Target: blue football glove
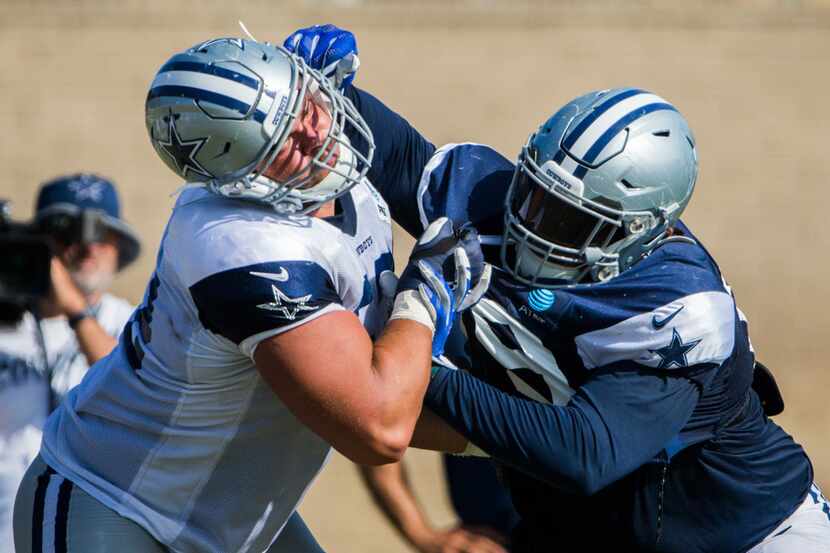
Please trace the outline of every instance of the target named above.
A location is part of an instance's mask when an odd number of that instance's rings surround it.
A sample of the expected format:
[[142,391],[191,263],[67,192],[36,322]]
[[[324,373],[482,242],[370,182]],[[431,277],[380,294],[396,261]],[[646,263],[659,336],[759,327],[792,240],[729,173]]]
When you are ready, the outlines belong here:
[[302,58],[311,68],[320,70],[323,75],[331,79],[337,88],[343,88],[352,83],[359,65],[357,44],[354,35],[350,32],[330,24],[313,26],[295,31],[285,39],[283,46],[288,50],[295,53]]
[[417,307],[412,304],[417,301],[426,312],[434,330],[432,356],[441,359],[447,338],[451,330],[457,313],[475,304],[486,290],[489,284],[491,269],[489,265],[485,265],[477,232],[469,225],[454,231],[452,221],[446,218],[440,218],[431,224],[418,241],[398,284],[396,302],[392,318],[410,318],[429,325],[423,317],[419,317]]

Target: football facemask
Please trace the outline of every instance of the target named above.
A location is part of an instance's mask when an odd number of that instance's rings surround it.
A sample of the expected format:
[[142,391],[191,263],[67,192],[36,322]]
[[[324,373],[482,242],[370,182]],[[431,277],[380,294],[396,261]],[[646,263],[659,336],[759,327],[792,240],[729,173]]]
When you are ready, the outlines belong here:
[[657,223],[653,215],[646,211],[633,212],[622,210],[602,198],[592,200],[584,197],[584,183],[565,172],[552,160],[538,166],[529,146],[524,146],[508,192],[506,204],[506,235],[502,247],[502,261],[504,266],[517,280],[534,285],[558,285],[579,283],[589,277],[593,280],[604,281],[618,274],[618,252]]

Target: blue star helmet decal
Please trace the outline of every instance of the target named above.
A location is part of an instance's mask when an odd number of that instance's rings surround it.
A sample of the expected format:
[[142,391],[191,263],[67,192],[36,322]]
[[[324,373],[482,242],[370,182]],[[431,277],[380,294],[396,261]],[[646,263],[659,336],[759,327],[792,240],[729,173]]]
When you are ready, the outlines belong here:
[[167,141],[154,137],[158,147],[174,161],[178,170],[183,177],[187,178],[189,171],[207,178],[215,177],[196,160],[196,156],[201,148],[208,142],[209,137],[202,137],[189,140],[182,140],[175,125],[175,121],[179,116],[172,113],[164,118],[168,125],[168,137]]
[[654,350],[648,350],[652,353],[655,353],[661,357],[659,368],[661,369],[675,367],[683,368],[688,366],[687,354],[702,341],[699,339],[687,343],[683,343],[682,338],[675,328],[672,328],[672,340],[667,346]]

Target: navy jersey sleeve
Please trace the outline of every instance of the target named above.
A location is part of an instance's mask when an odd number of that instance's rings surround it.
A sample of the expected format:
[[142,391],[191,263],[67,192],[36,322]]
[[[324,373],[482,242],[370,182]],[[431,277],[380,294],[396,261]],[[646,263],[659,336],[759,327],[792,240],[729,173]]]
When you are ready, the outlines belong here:
[[314,261],[282,261],[255,264],[232,269],[213,274],[204,278],[190,287],[190,292],[199,314],[200,321],[205,328],[228,339],[238,345],[247,338],[267,331],[287,329],[318,315],[328,306],[342,302],[327,271]]
[[[346,96],[351,100],[372,131],[376,148],[368,178],[379,191],[389,205],[394,220],[408,232],[416,236],[420,235],[423,229],[414,201],[416,197],[423,170],[436,148],[402,117],[388,108],[374,96],[353,86],[347,86],[345,92]],[[353,131],[348,137],[356,148],[366,152],[367,146],[363,137]]]
[[[388,203],[394,219],[410,234],[418,237],[430,222],[445,215],[458,224],[470,222],[483,234],[500,234],[504,208],[504,201],[515,166],[500,154],[488,146],[473,143],[449,144],[438,150],[404,119],[373,96],[355,87],[347,87],[346,92],[373,132],[376,150],[369,177]],[[362,137],[349,135],[356,144],[362,143]]]
[[567,405],[557,406],[512,396],[464,372],[440,369],[431,380],[424,403],[461,433],[496,459],[539,479],[572,493],[592,494],[630,473],[669,446],[691,415],[700,395],[700,386],[688,377],[642,370],[610,371],[598,374],[579,389]]

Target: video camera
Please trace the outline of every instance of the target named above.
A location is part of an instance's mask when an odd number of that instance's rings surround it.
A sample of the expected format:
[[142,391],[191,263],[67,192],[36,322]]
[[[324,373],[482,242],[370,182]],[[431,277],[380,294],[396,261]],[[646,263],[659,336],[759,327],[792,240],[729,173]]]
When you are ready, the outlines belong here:
[[50,285],[50,271],[51,249],[48,238],[40,234],[33,223],[12,222],[8,201],[0,200],[0,262],[0,302],[20,306],[47,293]]
[[59,251],[62,247],[77,243],[87,244],[99,241],[103,238],[107,230],[102,213],[94,209],[88,209],[77,212],[54,212],[35,221],[26,223],[12,221],[8,201],[0,199],[0,274],[0,304],[23,306],[48,294],[50,287],[50,264],[53,253]]

